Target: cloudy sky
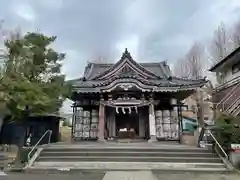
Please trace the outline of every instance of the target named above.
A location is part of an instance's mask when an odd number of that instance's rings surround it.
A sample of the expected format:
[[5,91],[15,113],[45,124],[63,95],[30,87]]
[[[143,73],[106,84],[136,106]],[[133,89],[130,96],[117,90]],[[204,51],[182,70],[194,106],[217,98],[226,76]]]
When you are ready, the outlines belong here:
[[60,51],[67,52],[67,57],[63,69],[69,79],[78,77],[82,75],[83,69],[87,61],[94,60],[101,56],[105,58],[109,61],[115,61],[119,59],[124,48],[128,48],[135,60],[140,62],[168,60],[171,64],[185,53],[194,40],[204,40],[210,38],[214,30],[221,21],[230,26],[238,19],[240,19],[240,0],[0,0],[1,4],[0,9],[0,18],[4,19],[5,25],[10,28],[17,27],[21,27],[22,31],[27,31],[38,30],[49,35],[56,35],[58,38],[55,47]]

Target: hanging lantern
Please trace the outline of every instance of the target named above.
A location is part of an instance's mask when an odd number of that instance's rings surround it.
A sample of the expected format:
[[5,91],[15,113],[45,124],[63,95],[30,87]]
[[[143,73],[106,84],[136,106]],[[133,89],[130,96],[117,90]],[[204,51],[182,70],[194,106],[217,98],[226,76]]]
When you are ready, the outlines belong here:
[[173,98],[171,100],[171,105],[177,105],[177,99]]

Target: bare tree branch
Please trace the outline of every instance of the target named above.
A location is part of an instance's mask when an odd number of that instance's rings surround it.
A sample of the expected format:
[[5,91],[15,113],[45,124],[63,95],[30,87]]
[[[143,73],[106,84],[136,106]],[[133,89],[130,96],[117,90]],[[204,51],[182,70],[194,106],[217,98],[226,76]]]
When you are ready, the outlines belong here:
[[[210,64],[214,65],[216,64],[226,57],[231,50],[232,52],[233,46],[231,34],[226,28],[224,24],[222,23],[218,26],[217,30],[215,30],[211,45],[210,52],[209,50],[211,58],[209,59],[213,62]],[[216,79],[219,84],[221,84],[225,75],[224,76],[224,72],[217,72],[216,75]]]
[[234,28],[232,38],[234,44],[234,48],[238,48],[240,45],[240,19],[234,26]]
[[178,59],[174,65],[173,68],[174,75],[182,78],[189,78],[190,76],[190,69],[187,62],[186,63],[186,59]]
[[203,46],[198,42],[195,42],[187,53],[184,58],[177,60],[177,61],[174,66],[174,73],[176,76],[193,79],[198,79],[202,77],[205,61],[205,54]]
[[202,78],[203,69],[204,65],[204,49],[202,45],[198,42],[195,42],[186,55],[186,61],[187,65],[189,68],[190,74],[190,78],[193,79],[197,79],[195,80]]
[[[204,65],[205,63],[205,52],[203,47],[199,42],[195,42],[189,50],[183,59],[178,60],[177,64],[175,66],[175,71],[176,75],[181,76],[179,77],[187,76],[188,78],[197,80],[201,78],[202,78]],[[195,93],[190,97],[196,102],[197,106],[197,117],[198,121],[201,126],[204,126],[204,116],[203,109],[204,111],[203,102],[203,91],[199,89],[197,89],[196,93]]]
[[216,31],[215,29],[214,35],[212,40],[211,49],[210,53],[211,53],[213,64],[215,64],[222,60],[227,54],[228,53],[229,45],[230,45],[229,42],[230,38],[229,33],[226,28],[224,24],[225,23],[221,23],[218,27]]

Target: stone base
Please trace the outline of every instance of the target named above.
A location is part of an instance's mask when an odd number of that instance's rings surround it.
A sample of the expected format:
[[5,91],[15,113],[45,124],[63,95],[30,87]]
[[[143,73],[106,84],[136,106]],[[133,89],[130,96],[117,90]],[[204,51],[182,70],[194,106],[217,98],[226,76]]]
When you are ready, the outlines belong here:
[[235,167],[239,168],[240,166],[240,153],[238,152],[231,152],[229,156],[230,160]]
[[156,136],[151,136],[149,140],[148,141],[149,143],[156,142],[157,141]]
[[107,143],[106,139],[102,137],[103,138],[98,138],[97,142],[106,143]]
[[196,146],[198,145],[198,136],[199,136],[197,132],[196,131],[194,132],[183,132],[180,137],[180,143],[185,145]]

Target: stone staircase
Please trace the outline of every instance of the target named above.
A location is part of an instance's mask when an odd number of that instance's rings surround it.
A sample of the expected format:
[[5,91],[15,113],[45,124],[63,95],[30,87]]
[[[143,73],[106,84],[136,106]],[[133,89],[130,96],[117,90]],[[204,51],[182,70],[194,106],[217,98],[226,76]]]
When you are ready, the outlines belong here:
[[0,171],[7,167],[7,156],[5,152],[0,152]]
[[124,145],[122,144],[114,143],[112,144],[78,145],[54,145],[43,149],[40,153],[35,162],[25,169],[29,172],[60,171],[105,171],[119,171],[117,170],[126,171],[144,170],[161,171],[173,171],[216,172],[227,172],[228,170],[223,162],[218,156],[207,149],[186,146],[178,144],[163,145],[160,143],[153,144],[147,143],[132,143]]

